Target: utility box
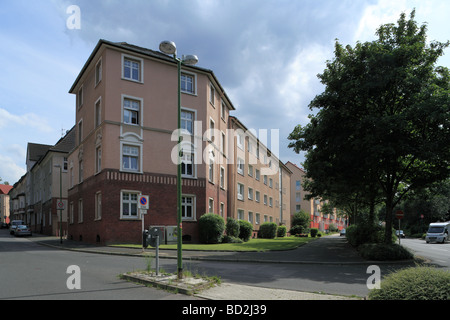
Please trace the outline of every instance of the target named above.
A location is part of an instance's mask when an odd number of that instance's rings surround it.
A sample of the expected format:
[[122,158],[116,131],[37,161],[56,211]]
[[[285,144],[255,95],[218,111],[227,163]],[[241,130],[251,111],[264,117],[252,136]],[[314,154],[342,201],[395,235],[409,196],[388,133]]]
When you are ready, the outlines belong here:
[[166,244],[173,244],[177,243],[177,227],[175,226],[166,226],[165,231],[166,229]]

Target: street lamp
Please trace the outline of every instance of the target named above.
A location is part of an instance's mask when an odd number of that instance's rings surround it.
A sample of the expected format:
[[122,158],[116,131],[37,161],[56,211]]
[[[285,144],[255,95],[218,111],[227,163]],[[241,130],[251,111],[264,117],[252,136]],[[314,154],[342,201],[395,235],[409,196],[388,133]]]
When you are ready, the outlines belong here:
[[[57,164],[53,167],[59,168],[60,174],[60,203],[62,203],[62,166],[59,164]],[[57,210],[61,211],[60,212],[60,244],[62,244],[62,212],[63,210],[57,206]]]
[[190,65],[194,65],[199,62],[197,56],[193,55],[189,55],[185,56],[181,59],[177,58],[177,52],[175,43],[171,41],[162,41],[159,47],[160,51],[169,55],[173,55],[174,60],[177,62],[178,80],[178,131],[178,152],[177,175],[177,253],[178,275],[178,279],[182,278],[182,206],[182,202],[181,167],[181,97],[181,64]]

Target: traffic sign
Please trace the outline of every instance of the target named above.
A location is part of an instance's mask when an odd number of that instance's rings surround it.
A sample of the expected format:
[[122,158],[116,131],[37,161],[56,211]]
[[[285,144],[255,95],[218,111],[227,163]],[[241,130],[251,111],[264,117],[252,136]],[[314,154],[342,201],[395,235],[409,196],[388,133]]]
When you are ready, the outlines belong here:
[[65,208],[64,202],[62,201],[58,201],[57,204],[57,210],[64,210]]
[[404,216],[404,214],[402,210],[398,210],[397,212],[396,210],[396,218],[398,219],[402,219]]
[[149,196],[145,195],[141,195],[139,198],[138,204],[140,209],[148,210],[149,208]]

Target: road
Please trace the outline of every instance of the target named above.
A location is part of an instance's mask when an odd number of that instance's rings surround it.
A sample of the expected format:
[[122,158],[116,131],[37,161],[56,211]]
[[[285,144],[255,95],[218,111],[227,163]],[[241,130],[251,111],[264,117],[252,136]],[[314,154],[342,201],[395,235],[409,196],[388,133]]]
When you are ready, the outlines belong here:
[[450,241],[443,244],[435,243],[431,243],[427,244],[424,240],[418,239],[401,239],[401,244],[406,247],[413,251],[416,255],[424,258],[431,261],[431,263],[435,264],[446,269],[450,269]]
[[[9,235],[8,230],[0,230],[0,299],[55,300],[94,300],[98,299],[111,300],[189,300],[197,298],[179,294],[174,294],[161,290],[149,288],[118,279],[120,273],[146,268],[146,261],[142,258],[135,258],[84,253],[52,249],[32,242],[24,238],[16,238]],[[80,266],[81,276],[81,289],[68,289],[67,280],[73,273],[67,273],[67,268],[72,265]]]

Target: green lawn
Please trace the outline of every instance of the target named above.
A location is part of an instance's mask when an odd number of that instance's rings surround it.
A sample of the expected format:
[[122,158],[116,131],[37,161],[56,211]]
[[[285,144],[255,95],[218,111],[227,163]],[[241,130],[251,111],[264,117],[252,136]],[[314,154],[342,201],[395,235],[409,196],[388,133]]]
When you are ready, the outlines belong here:
[[[315,239],[310,237],[283,237],[285,238],[265,239],[252,239],[247,242],[241,243],[206,244],[183,244],[181,249],[186,250],[211,251],[234,251],[261,252],[275,250],[289,250],[297,247]],[[177,244],[172,244],[170,245],[160,245],[160,249],[177,249]],[[130,247],[141,248],[141,245],[124,244],[114,245],[115,246]]]

